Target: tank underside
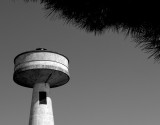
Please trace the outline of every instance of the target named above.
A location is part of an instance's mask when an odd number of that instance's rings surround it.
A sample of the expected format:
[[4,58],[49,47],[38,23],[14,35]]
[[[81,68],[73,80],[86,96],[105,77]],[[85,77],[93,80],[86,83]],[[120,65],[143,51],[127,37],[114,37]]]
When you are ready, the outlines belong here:
[[57,87],[63,85],[69,81],[69,76],[65,73],[61,71],[57,70],[49,69],[31,69],[27,70],[21,71],[16,71],[13,76],[14,81],[18,84],[25,87],[32,88],[33,88],[34,84],[39,83],[49,83],[50,87],[52,88]]

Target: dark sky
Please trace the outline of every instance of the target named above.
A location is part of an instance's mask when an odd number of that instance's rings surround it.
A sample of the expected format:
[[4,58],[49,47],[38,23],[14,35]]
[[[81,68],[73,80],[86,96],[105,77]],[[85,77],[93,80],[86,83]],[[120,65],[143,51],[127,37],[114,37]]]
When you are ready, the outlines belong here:
[[71,79],[68,84],[51,90],[51,96],[53,103],[53,111],[55,119],[55,125],[159,125],[160,121],[160,70],[159,64],[155,63],[153,59],[146,59],[149,55],[142,52],[139,48],[135,48],[135,43],[131,41],[130,37],[126,38],[124,34],[110,31],[106,31],[103,35],[96,36],[92,33],[88,33],[71,25],[67,25],[64,21],[47,18],[45,16],[45,12],[39,3],[25,3],[21,0],[15,0],[16,2],[9,0],[0,0],[0,70],[0,84],[0,125],[28,125],[30,108],[31,103],[32,89],[21,87],[13,82],[13,77],[14,67],[13,60],[16,55],[22,52],[35,49],[41,47],[47,48],[49,50],[56,51],[67,56],[70,60],[70,69]]

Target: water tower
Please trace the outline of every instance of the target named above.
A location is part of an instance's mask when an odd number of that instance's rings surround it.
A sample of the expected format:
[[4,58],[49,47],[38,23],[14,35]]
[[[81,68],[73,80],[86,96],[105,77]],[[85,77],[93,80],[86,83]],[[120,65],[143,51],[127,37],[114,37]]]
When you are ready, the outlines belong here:
[[32,100],[31,105],[30,116],[29,121],[29,125],[54,125],[54,120],[52,106],[52,102],[49,93],[50,88],[53,88],[58,87],[63,85],[69,81],[69,74],[68,65],[69,61],[64,55],[41,48],[32,51],[28,51],[20,54],[15,57],[14,62],[15,66],[14,71],[13,80],[19,85],[30,88],[33,88]]

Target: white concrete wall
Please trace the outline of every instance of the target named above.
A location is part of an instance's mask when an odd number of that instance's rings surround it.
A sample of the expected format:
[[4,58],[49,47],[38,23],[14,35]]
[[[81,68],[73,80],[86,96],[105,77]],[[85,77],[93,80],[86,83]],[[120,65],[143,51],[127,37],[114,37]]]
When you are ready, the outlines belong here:
[[[48,84],[42,83],[38,83],[34,85],[32,99],[31,107],[30,116],[29,125],[54,125],[54,119],[53,115],[52,102],[50,97],[49,96],[49,90],[50,88]],[[39,104],[39,91],[45,91],[47,94],[47,104]]]

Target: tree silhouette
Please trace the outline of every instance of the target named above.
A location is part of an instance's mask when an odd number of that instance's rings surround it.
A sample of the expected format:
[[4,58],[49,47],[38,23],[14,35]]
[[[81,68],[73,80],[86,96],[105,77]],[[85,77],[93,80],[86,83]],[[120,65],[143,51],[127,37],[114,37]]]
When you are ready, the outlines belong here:
[[[151,54],[149,58],[153,56],[156,61],[160,59],[160,21],[159,14],[160,10],[159,3],[158,1],[131,0],[39,0],[41,4],[43,4],[45,8],[49,15],[56,13],[58,14],[60,18],[62,18],[68,22],[74,24],[74,25],[80,27],[78,28],[84,29],[88,32],[94,32],[100,34],[104,32],[108,29],[113,29],[113,30],[125,32],[126,34],[130,34],[133,39],[142,50]],[[35,2],[38,0],[24,0],[27,2],[31,1]]]

